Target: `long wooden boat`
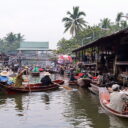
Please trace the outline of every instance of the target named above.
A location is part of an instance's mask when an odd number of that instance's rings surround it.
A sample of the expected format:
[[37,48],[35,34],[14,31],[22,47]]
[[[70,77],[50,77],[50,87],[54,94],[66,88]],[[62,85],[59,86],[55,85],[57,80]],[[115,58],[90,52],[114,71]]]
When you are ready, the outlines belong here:
[[40,72],[31,72],[31,75],[34,76],[40,76]]
[[116,116],[124,118],[128,118],[128,111],[125,111],[121,113],[115,110],[114,110],[107,106],[107,104],[111,103],[110,102],[110,95],[108,91],[105,87],[100,87],[99,90],[99,97],[101,106],[108,112]]
[[51,82],[56,83],[61,85],[64,84],[64,80],[55,80]]
[[90,84],[91,87],[88,88],[93,94],[98,95],[99,95],[99,89],[100,87],[98,85],[91,83]]
[[79,85],[77,83],[77,82],[78,81],[70,81],[67,83],[71,86]]
[[55,90],[59,88],[59,85],[64,83],[64,81],[62,80],[56,80],[52,82],[54,83],[53,84],[46,86],[47,85],[42,85],[42,83],[28,84],[23,85],[23,87],[17,87],[13,86],[1,85],[0,86],[2,89],[3,90],[8,93],[20,93],[35,92],[39,92],[46,91]]

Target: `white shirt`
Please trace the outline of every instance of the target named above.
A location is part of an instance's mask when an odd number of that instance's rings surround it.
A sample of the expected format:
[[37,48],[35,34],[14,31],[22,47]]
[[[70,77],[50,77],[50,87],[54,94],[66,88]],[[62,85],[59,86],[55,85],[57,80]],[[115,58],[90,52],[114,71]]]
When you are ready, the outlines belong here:
[[123,93],[117,92],[119,91],[115,91],[111,93],[110,96],[110,103],[108,104],[108,108],[109,107],[114,110],[119,112],[122,113],[124,103],[123,99],[125,96],[125,94]]

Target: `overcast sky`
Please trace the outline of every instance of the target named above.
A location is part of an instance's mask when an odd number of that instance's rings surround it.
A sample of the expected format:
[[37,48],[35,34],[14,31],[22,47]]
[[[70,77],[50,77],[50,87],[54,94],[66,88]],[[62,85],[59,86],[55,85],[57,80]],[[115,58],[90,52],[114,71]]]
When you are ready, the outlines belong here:
[[62,18],[66,16],[66,12],[68,11],[72,11],[72,7],[74,6],[78,6],[80,7],[80,11],[84,11],[86,14],[85,20],[91,25],[99,23],[100,19],[107,17],[111,19],[114,21],[117,14],[117,13],[121,11],[125,13],[128,13],[128,0],[0,0],[0,38],[1,38],[10,32],[19,33],[19,32],[24,35],[25,35],[25,39],[28,41],[49,41],[50,43],[50,48],[55,49],[56,47],[56,43],[63,37],[69,38],[70,37],[69,33],[65,34],[63,33],[64,29],[64,24],[61,22]]

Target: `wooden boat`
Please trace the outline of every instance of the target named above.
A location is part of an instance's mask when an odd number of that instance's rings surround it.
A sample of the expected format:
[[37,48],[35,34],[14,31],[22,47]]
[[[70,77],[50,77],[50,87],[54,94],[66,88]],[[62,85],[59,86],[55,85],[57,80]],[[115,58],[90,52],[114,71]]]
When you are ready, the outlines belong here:
[[20,93],[35,92],[40,92],[45,91],[54,90],[59,88],[59,85],[57,84],[52,84],[48,86],[43,85],[40,83],[36,84],[32,84],[26,85],[23,87],[19,87],[11,86],[1,85],[7,93]]
[[68,83],[70,86],[77,85],[77,81],[69,81]]
[[51,82],[56,83],[61,85],[64,84],[64,81],[62,80],[56,80]]
[[100,87],[99,90],[99,97],[101,106],[108,112],[116,116],[124,118],[128,118],[128,111],[125,111],[121,113],[116,111],[117,110],[114,110],[107,106],[108,103],[109,105],[110,101],[110,95],[108,91],[105,87]]
[[40,76],[40,72],[31,72],[31,75],[34,76]]
[[35,92],[39,92],[46,91],[55,90],[59,88],[59,85],[64,83],[64,81],[62,80],[56,80],[52,82],[54,83],[53,84],[46,86],[47,85],[42,85],[42,83],[28,84],[26,84],[22,87],[9,86],[5,85],[0,85],[0,86],[2,89],[3,90],[8,93],[20,93]]
[[77,82],[80,87],[88,89],[90,86],[90,84],[91,80],[87,78],[81,78],[77,80]]
[[100,87],[98,85],[91,83],[90,84],[91,87],[88,88],[91,92],[97,95],[99,95],[99,89]]

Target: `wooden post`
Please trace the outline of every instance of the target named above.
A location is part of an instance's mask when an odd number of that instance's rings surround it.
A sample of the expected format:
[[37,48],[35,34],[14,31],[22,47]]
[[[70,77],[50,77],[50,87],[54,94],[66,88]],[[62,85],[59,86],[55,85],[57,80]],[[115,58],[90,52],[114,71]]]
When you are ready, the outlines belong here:
[[116,77],[117,69],[117,64],[116,66],[117,59],[117,55],[115,55],[115,59],[113,65],[113,73]]

